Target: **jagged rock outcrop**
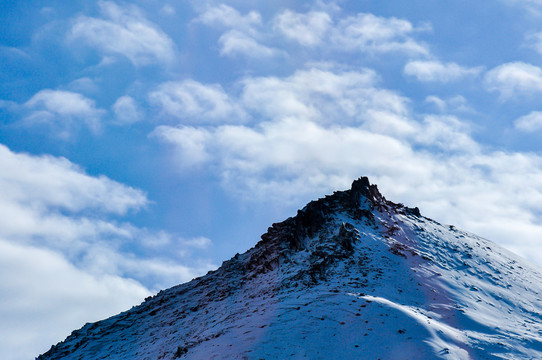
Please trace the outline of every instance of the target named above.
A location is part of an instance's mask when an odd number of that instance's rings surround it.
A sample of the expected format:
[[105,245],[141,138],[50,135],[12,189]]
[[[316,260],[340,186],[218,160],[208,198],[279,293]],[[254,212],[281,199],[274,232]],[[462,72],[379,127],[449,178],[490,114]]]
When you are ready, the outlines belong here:
[[350,190],[341,191],[309,203],[293,217],[271,226],[254,248],[223,263],[220,268],[190,282],[162,291],[134,308],[111,318],[92,324],[87,324],[37,358],[41,360],[59,359],[286,359],[542,359],[542,277],[539,270],[487,240],[422,217],[419,210],[386,200],[369,180],[364,177],[354,181]]

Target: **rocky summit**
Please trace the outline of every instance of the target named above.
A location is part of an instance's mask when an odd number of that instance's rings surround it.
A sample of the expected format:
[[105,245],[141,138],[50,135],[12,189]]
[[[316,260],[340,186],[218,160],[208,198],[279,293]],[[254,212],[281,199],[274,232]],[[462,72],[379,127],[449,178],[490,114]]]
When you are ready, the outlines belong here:
[[191,281],[160,292],[134,308],[105,320],[83,326],[37,359],[124,359],[362,359],[373,360],[414,359],[542,359],[542,275],[539,269],[487,240],[422,216],[417,208],[411,208],[386,200],[369,180],[364,177],[353,182],[351,189],[337,192],[308,204],[293,217],[272,225],[253,248],[228,260],[218,269]]

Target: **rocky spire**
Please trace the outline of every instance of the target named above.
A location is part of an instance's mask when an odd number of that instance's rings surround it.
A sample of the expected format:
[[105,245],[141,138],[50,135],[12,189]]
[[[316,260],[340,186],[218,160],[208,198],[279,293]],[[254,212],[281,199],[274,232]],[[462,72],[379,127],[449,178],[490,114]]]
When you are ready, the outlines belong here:
[[370,184],[368,177],[361,177],[353,182],[351,188],[349,191],[352,199],[355,203],[357,203],[366,198],[372,205],[383,204],[387,202],[385,198],[381,195],[376,184]]

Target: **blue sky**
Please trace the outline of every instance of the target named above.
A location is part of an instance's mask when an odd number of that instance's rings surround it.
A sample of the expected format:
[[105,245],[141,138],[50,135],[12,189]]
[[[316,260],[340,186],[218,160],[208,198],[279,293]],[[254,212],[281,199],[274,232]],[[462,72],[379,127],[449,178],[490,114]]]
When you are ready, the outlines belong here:
[[540,265],[542,261],[542,151],[539,140],[542,130],[542,2],[538,0],[459,1],[346,1],[324,2],[285,1],[263,2],[223,1],[25,1],[0,2],[0,294],[0,357],[20,360],[38,354],[88,321],[95,321],[128,308],[159,289],[192,279],[254,245],[272,222],[284,220],[312,199],[348,187],[353,179],[366,174],[390,200],[420,207],[422,214],[484,236]]

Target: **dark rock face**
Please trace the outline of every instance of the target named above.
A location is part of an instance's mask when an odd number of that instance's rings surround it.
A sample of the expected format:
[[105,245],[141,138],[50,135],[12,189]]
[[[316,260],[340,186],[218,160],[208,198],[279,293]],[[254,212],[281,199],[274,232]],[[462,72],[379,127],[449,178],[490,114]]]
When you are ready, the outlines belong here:
[[[283,238],[287,240],[290,248],[294,250],[301,250],[305,248],[304,239],[313,237],[332,219],[332,215],[340,211],[347,211],[354,219],[363,220],[370,224],[375,224],[373,212],[375,209],[379,211],[391,211],[407,213],[417,216],[421,216],[420,212],[418,208],[408,208],[401,204],[396,204],[385,199],[379,191],[376,185],[370,183],[367,177],[361,177],[352,183],[351,189],[345,191],[337,192],[333,194],[317,200],[309,202],[302,210],[298,210],[297,215],[279,224],[273,224],[266,234],[261,236],[264,241],[274,237],[279,231]],[[292,228],[296,228],[294,232],[290,232]]]
[[339,230],[339,233],[337,237],[337,241],[346,252],[350,253],[354,251],[354,247],[353,246],[356,241],[360,239],[359,232],[355,227],[351,224],[343,222]]
[[[352,183],[351,189],[344,191],[340,191],[320,199],[310,202],[294,216],[280,223],[273,224],[266,233],[261,236],[261,240],[253,250],[252,254],[245,268],[254,276],[274,270],[283,262],[289,260],[290,254],[311,248],[311,257],[307,262],[308,268],[299,271],[292,280],[303,280],[306,285],[314,284],[326,278],[327,270],[339,261],[348,258],[354,250],[354,245],[360,238],[359,232],[352,224],[345,222],[332,233],[321,234],[322,230],[333,228],[330,224],[334,222],[337,213],[346,213],[353,219],[362,221],[375,229],[379,227],[374,216],[374,211],[400,213],[406,213],[417,216],[421,216],[417,208],[412,209],[385,199],[379,191],[376,185],[371,185],[367,177],[361,177]],[[320,239],[315,242],[314,237]]]
[[381,204],[386,202],[385,198],[381,195],[376,185],[371,185],[367,177],[361,177],[354,181],[351,186],[350,193],[354,208],[361,205],[361,199],[366,199],[373,205]]

